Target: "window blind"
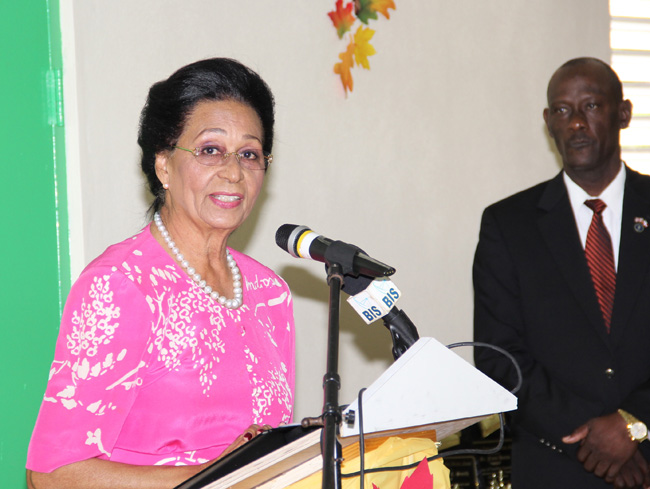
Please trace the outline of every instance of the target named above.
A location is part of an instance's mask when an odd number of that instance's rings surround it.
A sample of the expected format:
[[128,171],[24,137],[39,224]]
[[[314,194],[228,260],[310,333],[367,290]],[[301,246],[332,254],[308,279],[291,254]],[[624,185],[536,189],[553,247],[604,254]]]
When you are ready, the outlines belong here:
[[610,0],[610,43],[612,51],[611,65],[618,74],[623,84],[625,98],[630,99],[633,104],[633,117],[629,128],[621,132],[622,157],[630,167],[644,173],[650,174],[650,0]]

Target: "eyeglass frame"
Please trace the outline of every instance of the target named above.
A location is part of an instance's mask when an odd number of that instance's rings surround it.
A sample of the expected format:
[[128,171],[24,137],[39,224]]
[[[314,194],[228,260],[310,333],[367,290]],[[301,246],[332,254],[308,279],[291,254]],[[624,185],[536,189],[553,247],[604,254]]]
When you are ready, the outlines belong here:
[[[220,166],[218,165],[205,165],[199,162],[197,158],[201,155],[200,150],[207,146],[197,147],[193,149],[184,148],[176,145],[172,145],[173,149],[178,149],[192,153],[197,159],[197,162],[203,166],[209,167],[214,166]],[[273,153],[268,153],[263,151],[263,157],[266,165],[262,168],[257,169],[251,168],[246,168],[255,171],[266,171],[271,164],[273,160]],[[241,160],[242,154],[236,151],[221,153],[221,160],[224,165],[226,161],[230,156],[234,155],[238,163],[241,167]]]

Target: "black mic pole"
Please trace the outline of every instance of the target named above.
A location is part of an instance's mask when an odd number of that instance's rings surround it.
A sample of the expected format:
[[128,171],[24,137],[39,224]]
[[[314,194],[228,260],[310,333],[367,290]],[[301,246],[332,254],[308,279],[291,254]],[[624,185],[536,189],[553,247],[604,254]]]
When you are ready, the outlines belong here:
[[338,398],[338,392],[340,388],[340,378],[338,372],[338,364],[340,320],[339,316],[340,306],[340,292],[343,285],[343,275],[356,275],[354,271],[355,259],[358,255],[359,248],[339,241],[330,244],[324,254],[324,261],[328,265],[327,278],[330,289],[327,354],[327,369],[323,383],[324,393],[323,426],[321,445],[321,451],[323,460],[322,489],[341,489],[341,473],[342,449],[338,439],[341,414]]
[[327,281],[330,287],[327,356],[327,367],[323,382],[324,394],[323,419],[323,429],[321,437],[321,450],[323,462],[322,481],[322,489],[341,489],[341,472],[342,448],[338,439],[341,414],[338,398],[338,392],[340,388],[340,379],[338,371],[339,330],[340,292],[343,280],[342,267],[337,263],[330,263],[328,268]]

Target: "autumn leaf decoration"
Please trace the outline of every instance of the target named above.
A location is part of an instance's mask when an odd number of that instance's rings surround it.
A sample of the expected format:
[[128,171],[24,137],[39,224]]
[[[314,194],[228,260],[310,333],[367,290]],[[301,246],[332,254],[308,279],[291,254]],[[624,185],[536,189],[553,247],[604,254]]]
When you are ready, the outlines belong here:
[[334,72],[340,76],[345,92],[353,90],[353,78],[350,70],[354,65],[353,55],[355,47],[352,41],[348,46],[347,50],[339,54],[341,62],[334,64]]
[[344,0],[337,0],[336,5],[336,10],[328,13],[328,15],[336,28],[339,39],[342,39],[345,33],[349,31],[356,20],[354,15],[352,12],[354,6],[353,3],[348,3],[344,8],[342,4]]
[[337,0],[335,4],[335,10],[327,13],[337,31],[339,39],[343,39],[346,33],[350,33],[347,48],[339,54],[340,61],[334,65],[334,73],[340,76],[346,96],[348,92],[353,90],[353,79],[351,71],[355,65],[369,70],[370,66],[368,58],[377,52],[370,42],[375,33],[373,29],[360,25],[352,36],[351,32],[352,28],[357,19],[363,24],[368,25],[369,20],[378,20],[378,13],[382,14],[386,19],[390,19],[389,9],[395,10],[394,0],[359,0],[349,1],[344,7],[343,0]]

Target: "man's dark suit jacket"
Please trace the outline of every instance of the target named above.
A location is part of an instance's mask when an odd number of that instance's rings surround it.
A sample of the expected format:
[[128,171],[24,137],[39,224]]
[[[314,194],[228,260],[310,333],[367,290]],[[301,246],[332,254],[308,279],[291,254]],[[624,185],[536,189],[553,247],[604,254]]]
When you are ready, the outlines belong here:
[[[635,217],[650,223],[650,178],[626,168],[626,174],[615,299],[610,334],[606,332],[565,185],[561,173],[553,179],[512,196],[489,207],[484,212],[473,269],[475,293],[475,340],[498,345],[512,353],[522,368],[524,381],[518,394],[519,406],[512,419],[513,435],[513,489],[613,487],[585,470],[576,458],[577,446],[563,444],[561,438],[592,418],[611,413],[621,408],[633,414],[650,426],[650,228],[635,226]],[[508,389],[514,387],[516,378],[510,361],[491,350],[477,349],[475,355],[476,366]],[[640,447],[650,449],[650,441],[644,441]]]

